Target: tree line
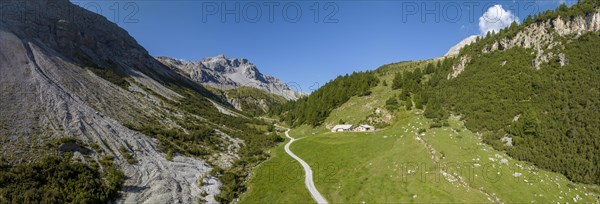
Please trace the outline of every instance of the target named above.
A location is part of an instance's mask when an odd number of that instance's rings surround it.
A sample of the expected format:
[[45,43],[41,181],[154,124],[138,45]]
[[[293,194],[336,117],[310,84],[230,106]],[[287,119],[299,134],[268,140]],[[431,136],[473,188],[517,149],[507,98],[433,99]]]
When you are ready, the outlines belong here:
[[302,98],[296,101],[292,101],[279,106],[274,107],[270,112],[271,115],[279,115],[281,120],[293,126],[298,126],[304,124],[310,125],[314,127],[322,124],[329,115],[331,111],[348,101],[352,96],[364,96],[372,94],[370,89],[379,83],[379,79],[375,76],[373,72],[368,71],[366,72],[355,72],[349,75],[340,76],[324,85],[307,97]]

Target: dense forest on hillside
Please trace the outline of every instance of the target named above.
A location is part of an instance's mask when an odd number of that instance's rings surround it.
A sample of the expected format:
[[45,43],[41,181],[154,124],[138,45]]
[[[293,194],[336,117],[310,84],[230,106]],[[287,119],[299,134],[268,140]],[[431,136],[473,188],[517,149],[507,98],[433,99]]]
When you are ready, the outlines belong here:
[[[426,117],[439,121],[444,120],[449,113],[461,115],[467,127],[473,131],[482,133],[484,141],[516,158],[532,162],[541,167],[564,174],[573,181],[600,184],[600,60],[597,56],[600,45],[600,36],[596,33],[589,33],[579,37],[575,40],[559,39],[567,46],[561,51],[569,60],[569,64],[563,67],[553,60],[538,70],[533,69],[531,63],[535,57],[531,49],[517,48],[483,54],[480,49],[495,39],[515,33],[521,26],[513,25],[497,34],[491,35],[490,39],[485,38],[464,49],[462,53],[468,53],[475,56],[458,77],[448,81],[447,77],[451,72],[456,59],[450,58],[431,64],[425,69],[396,74],[392,89],[402,89],[399,98],[410,109],[414,103],[415,108],[424,109]],[[529,21],[537,22],[553,16],[572,13],[577,14],[587,13],[577,9],[587,8],[592,4],[598,6],[598,1],[584,1],[566,10],[563,5],[556,11],[547,12]]]
[[[542,167],[562,173],[574,181],[590,183],[600,183],[600,106],[600,61],[597,57],[600,38],[597,34],[586,34],[566,47],[565,54],[570,60],[570,64],[561,68],[557,62],[552,62],[537,71],[532,69],[530,63],[534,59],[529,50],[516,48],[502,52],[497,52],[474,59],[464,72],[458,77],[439,87],[438,93],[444,93],[444,100],[446,107],[454,111],[464,114],[467,127],[480,132],[492,131],[485,135],[485,141],[497,148],[506,150],[511,156],[524,160],[531,161]],[[504,136],[512,138],[512,146],[505,146],[501,141]],[[507,62],[505,66],[501,65],[503,61]]]
[[332,110],[338,107],[347,101],[353,96],[362,96],[371,94],[370,89],[380,82],[373,72],[356,72],[349,75],[340,76],[324,85],[309,96],[273,108],[270,113],[274,115],[279,115],[283,121],[294,126],[305,124],[315,126],[322,124]]

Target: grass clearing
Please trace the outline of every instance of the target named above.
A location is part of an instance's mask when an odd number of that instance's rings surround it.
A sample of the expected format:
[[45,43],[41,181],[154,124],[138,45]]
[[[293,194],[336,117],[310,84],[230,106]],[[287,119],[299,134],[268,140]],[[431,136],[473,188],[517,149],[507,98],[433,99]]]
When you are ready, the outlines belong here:
[[[332,203],[348,203],[373,202],[378,203],[401,202],[407,203],[416,202],[425,202],[429,203],[438,202],[486,202],[485,195],[466,188],[455,187],[434,177],[423,176],[418,173],[418,166],[434,166],[427,149],[412,137],[418,128],[425,127],[426,123],[415,117],[407,117],[399,120],[395,125],[383,131],[371,133],[335,133],[325,132],[312,137],[307,137],[299,141],[291,147],[292,151],[309,163],[315,173],[315,183],[323,195]],[[412,131],[401,131],[404,126],[415,127]]]
[[[291,146],[291,150],[308,163],[313,169],[316,187],[331,203],[359,203],[363,202],[386,203],[434,203],[447,202],[474,203],[491,202],[496,198],[503,202],[514,203],[557,203],[573,202],[594,203],[596,198],[595,186],[575,184],[566,179],[563,175],[542,170],[525,162],[515,160],[485,144],[473,133],[464,128],[463,123],[456,118],[449,118],[450,126],[430,129],[428,120],[415,111],[408,112],[404,111],[398,114],[396,123],[382,131],[369,133],[348,132],[340,133],[332,133],[322,127],[315,129],[305,126],[291,130],[290,135],[300,139]],[[302,167],[284,152],[283,143],[273,150],[272,158],[257,169],[256,174],[252,179],[249,192],[242,198],[242,203],[314,203],[304,185]],[[449,181],[442,172],[458,177],[460,181]],[[425,133],[419,134],[419,129],[427,129]]]
[[309,203],[314,202],[304,184],[304,172],[300,164],[284,152],[283,146],[290,140],[286,138],[284,142],[271,150],[271,158],[264,162],[253,171],[254,175],[250,179],[247,192],[240,199],[240,204],[251,203]]

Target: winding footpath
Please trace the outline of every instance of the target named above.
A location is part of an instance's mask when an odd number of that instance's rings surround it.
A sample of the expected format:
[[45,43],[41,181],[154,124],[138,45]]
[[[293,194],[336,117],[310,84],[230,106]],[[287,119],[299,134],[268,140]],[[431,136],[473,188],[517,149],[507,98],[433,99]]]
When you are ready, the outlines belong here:
[[287,129],[286,133],[285,131],[286,138],[287,136],[290,140],[285,146],[284,148],[286,153],[296,160],[303,166],[305,173],[305,184],[310,193],[312,197],[317,203],[322,204],[326,204],[328,203],[326,199],[321,195],[315,186],[315,185],[313,181],[313,173],[311,167],[304,161],[293,153],[289,148],[290,146],[296,139],[289,136],[288,132],[289,134],[290,129]]

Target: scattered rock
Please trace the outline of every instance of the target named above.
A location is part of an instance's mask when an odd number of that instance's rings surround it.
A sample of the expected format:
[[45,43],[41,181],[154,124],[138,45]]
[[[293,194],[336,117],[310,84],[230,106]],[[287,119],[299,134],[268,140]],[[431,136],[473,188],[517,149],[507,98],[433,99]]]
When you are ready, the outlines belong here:
[[564,53],[560,53],[558,56],[558,61],[561,67],[565,66],[565,65],[569,64],[569,60],[566,57]]
[[468,56],[462,56],[460,59],[458,64],[454,66],[453,65],[452,71],[453,69],[452,73],[449,74],[447,78],[449,79],[456,78],[459,74],[463,72],[467,64],[470,62],[471,58]]
[[513,146],[512,138],[507,136],[505,136],[501,138],[501,140],[504,144],[506,146]]
[[522,114],[519,114],[514,117],[513,118],[512,122],[517,122],[519,119],[521,115]]
[[539,70],[540,69],[542,64],[545,64],[549,62],[552,57],[554,57],[554,54],[551,52],[544,54],[544,50],[540,49],[537,49],[537,53],[538,53],[536,57],[532,62],[532,66],[537,70]]

